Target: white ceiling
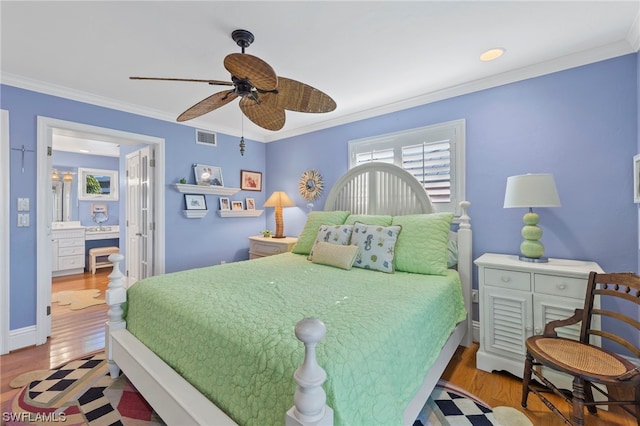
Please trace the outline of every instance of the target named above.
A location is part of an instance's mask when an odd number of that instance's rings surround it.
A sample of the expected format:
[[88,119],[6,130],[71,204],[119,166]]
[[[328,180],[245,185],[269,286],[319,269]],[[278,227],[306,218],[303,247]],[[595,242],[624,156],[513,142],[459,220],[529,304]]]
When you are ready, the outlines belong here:
[[[172,121],[189,107],[225,87],[197,83],[129,80],[129,76],[169,77],[229,80],[222,61],[227,54],[241,51],[229,36],[234,29],[248,29],[257,39],[246,51],[268,62],[278,74],[301,81],[328,93],[337,102],[337,110],[324,114],[306,114],[287,111],[287,123],[278,133],[262,129],[242,117],[237,101],[187,123],[196,127],[239,136],[244,125],[244,137],[268,142],[534,76],[635,52],[640,48],[639,1],[390,1],[192,1],[83,1],[4,1],[0,2],[1,26],[1,77],[3,83]],[[494,62],[481,62],[478,57],[486,48],[505,47],[506,54]]]

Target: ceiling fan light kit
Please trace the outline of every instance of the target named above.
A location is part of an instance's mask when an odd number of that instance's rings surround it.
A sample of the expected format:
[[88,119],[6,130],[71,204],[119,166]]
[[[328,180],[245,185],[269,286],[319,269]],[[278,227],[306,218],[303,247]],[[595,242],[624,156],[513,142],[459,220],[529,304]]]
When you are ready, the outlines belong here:
[[231,37],[241,49],[241,53],[231,53],[224,58],[224,67],[231,75],[231,82],[217,80],[145,77],[130,77],[130,79],[202,82],[212,85],[234,86],[233,88],[216,93],[193,105],[177,117],[177,121],[181,122],[193,119],[210,112],[240,97],[239,106],[243,114],[259,127],[274,131],[281,130],[286,121],[285,110],[307,113],[323,113],[335,110],[336,104],[333,99],[321,91],[304,83],[284,77],[278,77],[270,65],[257,57],[244,52],[256,39],[250,31],[238,29],[232,32]]

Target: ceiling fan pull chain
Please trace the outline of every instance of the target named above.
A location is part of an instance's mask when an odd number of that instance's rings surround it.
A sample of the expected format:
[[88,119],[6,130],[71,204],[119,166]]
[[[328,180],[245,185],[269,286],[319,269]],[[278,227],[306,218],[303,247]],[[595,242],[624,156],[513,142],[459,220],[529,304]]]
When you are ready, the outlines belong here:
[[243,135],[244,131],[243,132],[244,122],[244,114],[242,114],[241,117],[241,137],[239,145],[240,149],[241,156],[243,156],[245,151],[245,143]]

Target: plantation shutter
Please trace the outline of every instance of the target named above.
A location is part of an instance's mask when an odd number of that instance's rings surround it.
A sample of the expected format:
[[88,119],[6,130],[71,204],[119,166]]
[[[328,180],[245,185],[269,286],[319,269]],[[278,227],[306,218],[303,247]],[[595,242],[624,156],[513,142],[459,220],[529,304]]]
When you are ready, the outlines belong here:
[[451,144],[449,140],[401,147],[402,157],[402,168],[412,174],[424,187],[431,199],[432,203],[449,203],[451,200]]
[[464,120],[457,120],[452,122],[368,138],[349,142],[349,158],[350,168],[368,162],[374,161],[394,164],[402,168],[414,176],[423,186],[430,197],[436,211],[445,211],[456,212],[459,201],[464,200]]

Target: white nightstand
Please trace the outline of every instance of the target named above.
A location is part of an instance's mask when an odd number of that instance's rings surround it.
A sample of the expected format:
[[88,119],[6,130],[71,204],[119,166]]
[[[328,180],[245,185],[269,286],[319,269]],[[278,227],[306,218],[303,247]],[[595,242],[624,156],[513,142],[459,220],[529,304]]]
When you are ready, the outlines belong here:
[[269,256],[281,253],[289,252],[297,242],[298,238],[292,237],[277,238],[257,236],[249,237],[249,259],[254,259],[262,257]]
[[[477,368],[487,371],[504,370],[522,378],[526,349],[525,340],[534,334],[541,334],[549,321],[567,318],[574,314],[574,309],[583,307],[587,281],[590,271],[603,272],[599,265],[593,262],[558,259],[549,259],[549,263],[535,263],[520,261],[518,256],[486,253],[473,262],[478,266],[478,277],[480,308],[480,346],[476,356]],[[578,339],[580,330],[579,325],[557,329],[560,336]],[[599,345],[600,341],[591,341]]]

